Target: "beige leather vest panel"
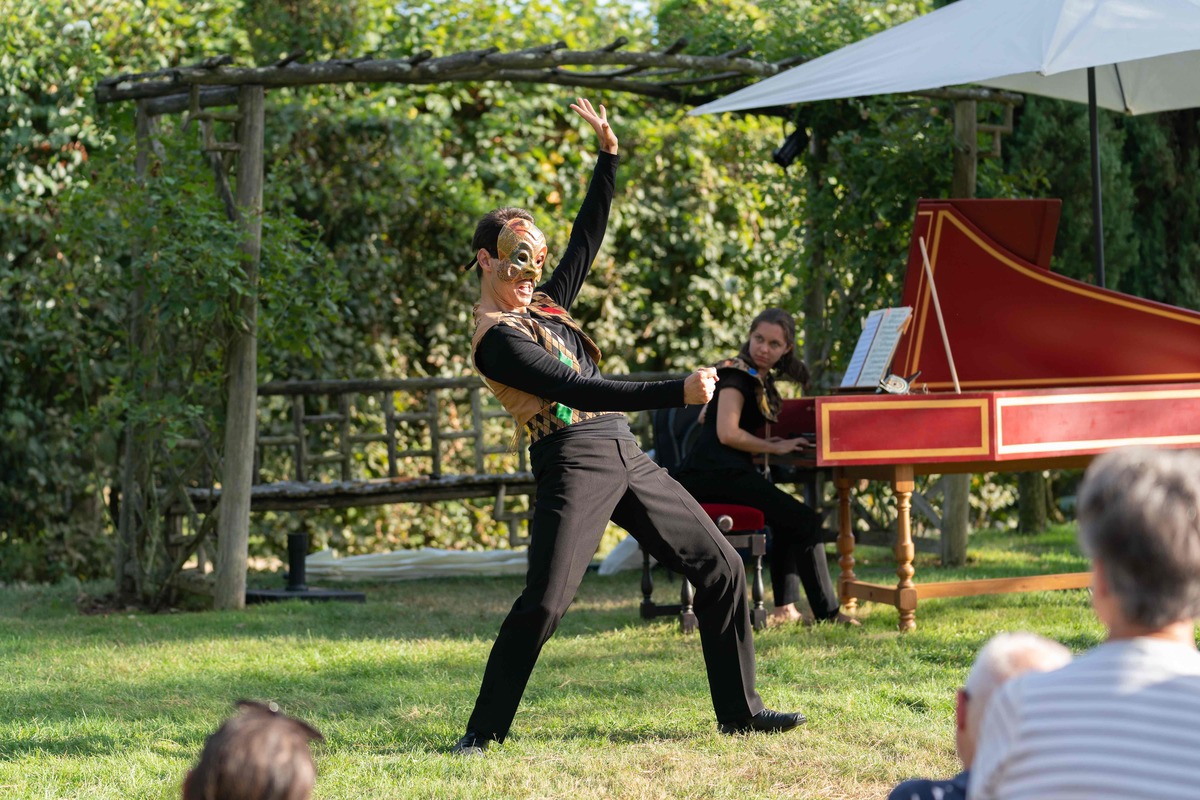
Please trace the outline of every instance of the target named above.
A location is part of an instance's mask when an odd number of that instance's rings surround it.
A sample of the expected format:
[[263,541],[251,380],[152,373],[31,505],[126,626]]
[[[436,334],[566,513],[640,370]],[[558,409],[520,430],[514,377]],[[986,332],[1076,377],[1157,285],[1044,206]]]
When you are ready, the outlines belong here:
[[[483,336],[495,325],[504,325],[519,330],[541,345],[552,355],[580,373],[580,366],[564,342],[545,326],[539,324],[538,319],[555,319],[580,334],[588,356],[598,363],[600,356],[599,349],[570,316],[568,312],[543,293],[536,293],[530,303],[528,316],[510,312],[482,312],[477,305],[474,310],[476,328],[472,337],[471,362],[473,366],[477,347]],[[521,427],[529,433],[531,445],[549,434],[580,421],[618,412],[589,412],[573,409],[551,400],[541,398],[482,376],[485,383],[518,424],[511,443],[515,447]]]

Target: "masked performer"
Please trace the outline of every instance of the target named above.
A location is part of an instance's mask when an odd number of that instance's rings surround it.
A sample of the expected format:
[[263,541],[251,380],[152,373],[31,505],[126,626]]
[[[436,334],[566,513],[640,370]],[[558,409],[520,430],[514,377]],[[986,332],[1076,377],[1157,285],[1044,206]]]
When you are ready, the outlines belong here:
[[703,425],[696,442],[678,468],[676,477],[699,502],[741,504],[760,509],[772,533],[770,564],[774,601],[773,621],[807,620],[796,605],[802,584],[815,619],[858,625],[858,621],[842,613],[828,569],[819,517],[813,509],[767,480],[752,462],[755,454],[786,455],[809,443],[803,438],[764,438],[754,433],[777,418],[783,402],[775,386],[775,373],[801,383],[807,382],[807,368],[795,355],[795,321],[785,310],[770,307],[753,320],[748,338],[737,357],[718,363],[716,396],[705,411]]
[[720,730],[727,733],[788,730],[805,721],[803,715],[766,710],[755,688],[755,662],[743,563],[691,496],[641,451],[622,412],[703,403],[711,397],[714,372],[704,367],[683,380],[645,383],[605,380],[598,371],[599,349],[567,312],[582,286],[602,240],[614,191],[618,144],[603,107],[582,99],[570,107],[596,131],[601,152],[566,250],[551,278],[539,286],[547,251],[546,240],[527,212],[512,208],[496,209],[479,220],[472,243],[481,290],[472,345],[473,361],[493,393],[529,436],[531,466],[537,482],[525,587],[503,623],[490,653],[476,705],[454,753],[475,756],[506,737],[538,655],[570,604],[610,519],[628,530],[657,559],[696,585],[695,606],[713,703]]

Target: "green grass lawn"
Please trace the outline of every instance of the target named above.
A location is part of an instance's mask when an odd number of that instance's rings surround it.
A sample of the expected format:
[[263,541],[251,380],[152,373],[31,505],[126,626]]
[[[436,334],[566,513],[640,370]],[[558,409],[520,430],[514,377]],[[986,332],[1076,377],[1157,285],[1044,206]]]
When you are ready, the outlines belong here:
[[[1082,590],[926,601],[918,608],[916,632],[899,635],[893,607],[867,604],[860,608],[861,629],[788,626],[757,634],[759,690],[770,707],[805,711],[809,725],[780,736],[724,737],[717,733],[696,636],[682,636],[673,621],[638,619],[639,575],[631,571],[610,577],[588,574],[577,600],[541,656],[508,741],[477,760],[448,756],[470,712],[492,638],[523,582],[517,578],[448,579],[361,585],[367,604],[273,604],[233,612],[79,614],[80,594],[104,592],[105,586],[7,587],[0,593],[0,798],[172,798],[203,743],[239,698],[269,699],[321,729],[328,741],[317,748],[317,798],[493,797],[732,798],[881,798],[897,781],[915,775],[948,776],[958,770],[953,750],[953,696],[981,643],[1001,630],[1028,629],[1052,636],[1079,652],[1100,642],[1103,633]],[[987,533],[973,536],[969,569],[941,570],[930,556],[918,556],[916,581],[1085,570],[1069,526],[1033,538]],[[856,572],[865,580],[894,581],[894,566],[887,550],[861,548]],[[657,598],[667,602],[679,585],[660,577]],[[276,586],[276,575],[253,576],[255,585]]]

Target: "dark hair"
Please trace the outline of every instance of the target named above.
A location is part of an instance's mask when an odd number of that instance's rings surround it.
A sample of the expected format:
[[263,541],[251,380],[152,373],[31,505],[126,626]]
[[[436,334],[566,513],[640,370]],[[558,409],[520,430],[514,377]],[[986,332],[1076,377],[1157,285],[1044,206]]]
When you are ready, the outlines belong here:
[[[795,328],[795,320],[789,313],[780,308],[772,307],[760,312],[752,321],[749,330],[750,335],[761,323],[769,323],[777,325],[783,329],[786,341],[790,349],[777,363],[774,370],[778,375],[796,382],[806,387],[809,379],[809,372],[805,364],[797,355]],[[738,354],[742,359],[752,364],[754,363],[749,351],[749,335]]]
[[1160,628],[1168,624],[1200,617],[1200,457],[1191,452],[1132,447],[1109,452],[1094,460],[1085,475],[1077,496],[1078,536],[1084,553],[1100,564],[1122,612],[1129,621],[1148,628]]
[[477,276],[482,276],[482,270],[477,261],[477,254],[480,249],[484,249],[494,258],[498,257],[498,251],[497,247],[499,232],[509,220],[518,218],[534,222],[533,216],[526,210],[514,207],[502,207],[487,213],[478,221],[472,241],[472,259],[466,268],[475,265]]
[[309,740],[323,741],[323,736],[308,724],[278,712],[278,706],[248,701],[238,701],[239,712],[225,722],[207,738],[198,762],[184,781],[183,800],[308,800],[311,796],[316,776]]

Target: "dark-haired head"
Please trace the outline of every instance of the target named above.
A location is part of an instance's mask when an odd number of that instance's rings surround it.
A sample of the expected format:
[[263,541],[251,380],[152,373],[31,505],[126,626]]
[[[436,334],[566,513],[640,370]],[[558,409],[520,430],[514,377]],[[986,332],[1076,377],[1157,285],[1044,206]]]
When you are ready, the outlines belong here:
[[791,380],[806,386],[809,379],[809,372],[803,361],[796,354],[796,326],[794,318],[782,308],[771,307],[761,312],[752,320],[749,330],[749,334],[739,353],[742,359],[752,364],[754,360],[750,354],[750,337],[761,323],[777,324],[783,331],[789,350],[776,364],[773,371],[777,376]]
[[493,259],[498,257],[498,240],[501,229],[512,219],[522,219],[534,222],[533,216],[526,210],[514,207],[506,207],[496,209],[487,213],[478,221],[472,241],[472,260],[466,267],[474,265],[477,276],[482,277],[482,269],[477,262],[478,250],[486,250]]
[[280,713],[276,705],[240,700],[238,713],[224,722],[206,741],[197,764],[189,773],[183,784],[182,800],[308,800],[312,795],[316,773],[309,745],[310,740],[324,741],[322,735],[307,723]]

